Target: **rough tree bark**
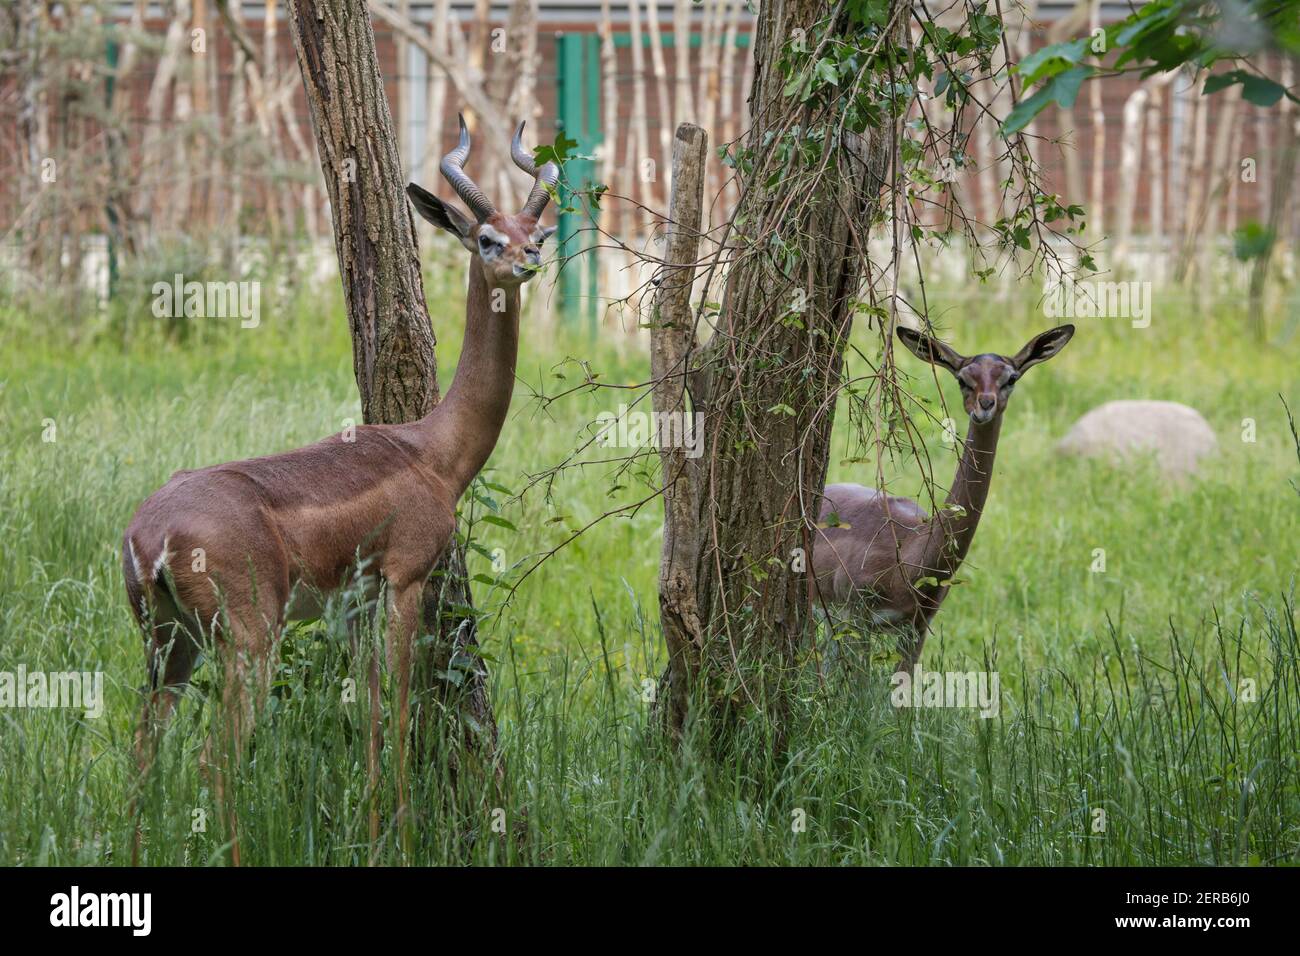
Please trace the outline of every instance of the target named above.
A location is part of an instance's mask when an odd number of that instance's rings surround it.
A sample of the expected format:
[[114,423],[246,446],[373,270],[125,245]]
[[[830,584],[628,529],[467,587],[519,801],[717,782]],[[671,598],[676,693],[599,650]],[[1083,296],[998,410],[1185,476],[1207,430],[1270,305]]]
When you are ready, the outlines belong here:
[[[654,385],[653,404],[656,414],[688,415],[687,380],[694,341],[691,295],[701,232],[703,186],[708,144],[705,130],[685,123],[678,128],[674,142],[672,172],[673,179],[665,260],[670,266],[660,278],[651,333],[651,372]],[[659,577],[661,619],[670,658],[670,675],[662,688],[668,696],[661,703],[678,733],[689,703],[686,695],[688,680],[671,680],[672,661],[681,657],[684,671],[698,667],[696,636],[703,633],[696,597],[695,565],[700,552],[698,491],[700,460],[688,457],[683,447],[662,442],[660,446],[664,491],[664,518]]]
[[[827,135],[816,183],[801,175],[772,175],[786,163],[770,145],[796,123],[804,130],[839,128],[830,106],[812,108],[785,94],[779,60],[782,48],[797,27],[807,31],[832,13],[828,0],[789,0],[760,7],[754,37],[755,75],[750,101],[749,146],[754,156],[728,244],[730,265],[716,332],[707,345],[696,350],[691,332],[683,343],[664,346],[664,331],[678,335],[694,269],[668,267],[661,281],[660,308],[674,328],[654,328],[657,377],[676,370],[677,380],[657,390],[656,411],[681,410],[669,401],[687,381],[693,410],[703,415],[704,455],[686,471],[667,461],[665,480],[677,479],[670,501],[664,553],[672,556],[659,601],[669,660],[658,698],[669,732],[680,735],[693,700],[727,723],[749,711],[767,713],[780,748],[796,649],[805,635],[813,607],[805,571],[828,460],[833,404],[864,269],[864,234],[887,170],[889,133],[864,141]],[[796,250],[792,265],[781,267],[767,251],[775,235]],[[671,254],[688,256],[688,228],[673,235]],[[703,136],[686,126],[678,133],[679,155]],[[894,42],[903,42],[902,3],[894,0]],[[681,192],[673,206],[680,212],[699,201]],[[831,32],[849,28],[840,15]],[[692,176],[686,176],[689,190],[699,190]]]
[[[330,201],[338,260],[353,343],[354,369],[366,422],[398,423],[421,418],[439,402],[434,337],[426,305],[412,215],[406,199],[397,142],[378,67],[373,29],[365,0],[290,0],[290,23]],[[438,705],[449,704],[460,718],[459,743],[453,758],[487,762],[497,769],[495,720],[487,695],[487,671],[476,651],[476,621],[463,610],[473,606],[461,547],[453,546],[435,571],[424,597],[424,630],[437,636],[433,652],[417,665],[413,725],[423,733],[430,729],[434,702],[420,701],[421,691],[431,690]],[[432,677],[453,662],[465,678],[460,687]]]

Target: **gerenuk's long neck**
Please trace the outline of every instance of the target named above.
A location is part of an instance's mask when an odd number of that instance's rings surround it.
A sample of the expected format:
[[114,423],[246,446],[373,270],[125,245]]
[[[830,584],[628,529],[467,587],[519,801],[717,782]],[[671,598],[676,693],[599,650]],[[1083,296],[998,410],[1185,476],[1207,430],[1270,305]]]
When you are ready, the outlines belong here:
[[461,353],[452,384],[444,399],[424,421],[431,445],[431,457],[441,477],[459,498],[491,456],[508,413],[513,390],[518,350],[520,294],[519,286],[491,286],[476,256],[471,262],[466,309],[466,327]]
[[942,580],[953,575],[964,559],[970,547],[983,512],[990,488],[1002,417],[1000,413],[987,423],[980,425],[972,422],[966,436],[963,453],[943,509],[931,521],[935,533],[929,537],[924,558],[920,562],[925,574],[936,574]]

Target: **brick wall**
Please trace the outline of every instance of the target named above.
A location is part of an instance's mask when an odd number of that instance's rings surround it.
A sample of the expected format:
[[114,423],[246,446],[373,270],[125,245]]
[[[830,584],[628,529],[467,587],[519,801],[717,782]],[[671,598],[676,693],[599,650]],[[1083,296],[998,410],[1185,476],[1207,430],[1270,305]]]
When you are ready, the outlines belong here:
[[[1065,191],[1065,140],[1078,149],[1082,194],[1066,197],[1090,206],[1092,173],[1098,161],[1102,170],[1102,220],[1107,231],[1113,229],[1119,193],[1123,106],[1138,84],[1132,77],[1121,77],[1100,81],[1106,148],[1096,151],[1088,86],[1075,105],[1073,135],[1061,128],[1061,113],[1050,109],[1036,122],[1037,148],[1051,190]],[[1231,174],[1223,177],[1226,195],[1220,226],[1226,229],[1245,220],[1266,218],[1271,169],[1275,168],[1280,132],[1279,111],[1239,104],[1238,127],[1224,161]],[[1185,97],[1181,112],[1171,108],[1170,86],[1166,86],[1159,121],[1164,194],[1156,197],[1145,144],[1141,147],[1143,171],[1138,177],[1135,228],[1140,233],[1150,224],[1153,201],[1161,201],[1165,227],[1177,227],[1186,208],[1189,184],[1177,180],[1175,158],[1190,149],[1192,94]],[[557,35],[594,32],[596,22],[557,20],[551,15],[539,26],[539,98],[543,117],[530,125],[530,139],[547,142],[556,135]],[[400,82],[409,102],[420,96],[426,73],[419,53],[399,65],[396,35],[378,20],[373,25],[390,102],[396,111]],[[619,169],[628,163],[627,136],[634,108],[632,50],[626,44],[618,49],[619,127],[617,150]],[[234,60],[233,46],[213,15],[207,53],[219,78],[216,95],[223,106],[229,101]],[[151,70],[148,62],[137,68],[118,95],[129,95],[134,126],[127,140],[137,146],[143,138]],[[746,49],[737,53],[732,72],[719,81],[731,86],[734,129],[743,129]],[[14,156],[13,77],[0,82],[0,127],[0,146]],[[280,19],[275,83],[296,79],[297,66],[287,21]],[[426,145],[422,111],[413,108],[405,132],[407,164],[416,167]],[[283,184],[259,179],[260,170],[248,170],[245,199],[255,210],[245,221],[257,221],[256,207]],[[656,154],[663,123],[653,85],[646,85],[646,118],[652,154]],[[455,134],[456,96],[449,88],[445,120],[438,134],[439,153],[453,146]],[[7,228],[15,215],[13,177],[0,180],[0,227]],[[1224,93],[1211,98],[1208,116],[1209,140],[1212,144],[1224,111]],[[294,90],[293,107],[305,136],[310,137],[310,114],[300,90]],[[974,176],[962,176],[958,187],[972,211],[979,209]],[[1257,162],[1257,182],[1245,184],[1236,173],[1246,157]],[[261,50],[261,23],[254,20],[246,25],[256,47]],[[726,117],[716,115],[710,143],[719,144]],[[675,50],[664,50],[671,98]],[[217,146],[239,133],[226,126],[217,133]],[[146,26],[156,36],[163,36],[167,23],[153,20]],[[645,57],[647,71],[651,62],[648,48]]]

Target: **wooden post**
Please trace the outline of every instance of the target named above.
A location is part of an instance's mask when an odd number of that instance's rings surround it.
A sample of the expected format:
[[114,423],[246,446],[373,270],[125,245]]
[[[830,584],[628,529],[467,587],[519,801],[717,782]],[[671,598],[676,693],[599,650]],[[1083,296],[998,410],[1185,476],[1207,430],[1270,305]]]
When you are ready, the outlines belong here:
[[[708,141],[706,131],[686,122],[677,129],[673,147],[672,188],[664,268],[660,274],[650,331],[654,410],[656,422],[680,418],[683,424],[676,434],[684,437],[686,416],[692,413],[686,400],[688,376],[695,340],[691,295],[701,232],[703,190]],[[669,658],[667,686],[661,690],[670,697],[659,706],[672,736],[679,737],[687,709],[689,675],[694,672],[702,650],[703,632],[695,597],[695,569],[699,552],[697,460],[688,458],[684,447],[665,447],[662,434],[655,436],[660,444],[664,493],[664,528],[659,577],[660,616]]]

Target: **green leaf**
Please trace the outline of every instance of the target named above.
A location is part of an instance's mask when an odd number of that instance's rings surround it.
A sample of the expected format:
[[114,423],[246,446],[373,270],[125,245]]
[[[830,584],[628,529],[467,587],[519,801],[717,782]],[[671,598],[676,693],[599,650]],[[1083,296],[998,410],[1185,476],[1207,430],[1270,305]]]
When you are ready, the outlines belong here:
[[1261,107],[1270,107],[1276,104],[1286,92],[1282,86],[1271,80],[1243,70],[1236,70],[1214,75],[1206,79],[1203,90],[1203,95],[1210,95],[1231,86],[1238,84],[1242,86],[1241,95],[1246,101]]
[[1254,221],[1245,224],[1234,233],[1234,256],[1241,261],[1247,261],[1258,258],[1267,252],[1273,243],[1273,233],[1266,226]]
[[547,162],[554,162],[562,165],[568,158],[577,158],[570,155],[579,146],[578,141],[568,138],[562,130],[557,133],[555,141],[552,145],[540,145],[534,149],[534,162],[539,166]]
[[1250,73],[1242,82],[1242,96],[1248,102],[1261,107],[1269,107],[1275,105],[1286,92],[1281,85],[1271,80]]
[[517,528],[508,520],[498,515],[492,514],[485,514],[480,516],[478,520],[490,524],[512,531],[517,531]]
[[1040,112],[1053,101],[1063,108],[1073,107],[1083,80],[1093,75],[1096,71],[1090,66],[1079,66],[1053,77],[1030,97],[1021,101],[1008,115],[1000,130],[1004,137],[1020,131]]
[[1016,72],[1025,78],[1026,85],[1060,74],[1081,61],[1089,51],[1090,36],[1076,40],[1049,45],[1031,53],[1021,60],[1016,67]]
[[848,523],[842,522],[838,513],[833,511],[827,515],[825,523],[818,523],[817,527],[821,529],[838,528],[847,529],[851,527]]
[[1218,74],[1208,77],[1205,82],[1203,88],[1203,95],[1210,95],[1219,91],[1238,82],[1236,74],[1241,71],[1234,71],[1228,73]]
[[802,73],[798,73],[790,78],[785,85],[782,91],[782,96],[787,97],[794,96],[800,92],[808,81],[808,77]]
[[942,581],[933,576],[925,576],[914,581],[912,585],[914,589],[920,589],[926,587],[955,587],[965,582],[963,580],[953,578],[942,580]]

